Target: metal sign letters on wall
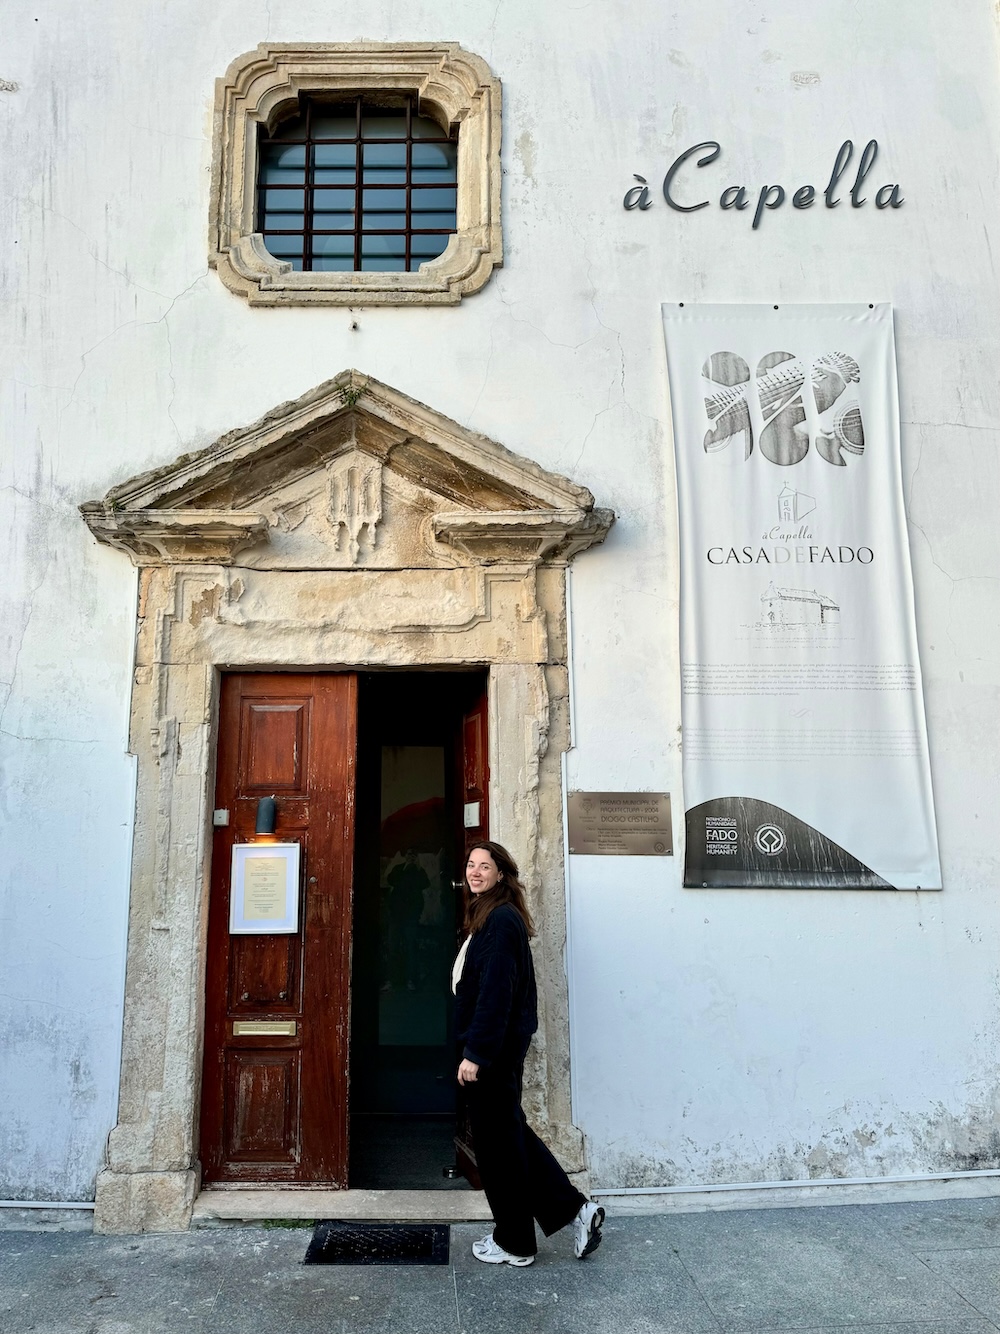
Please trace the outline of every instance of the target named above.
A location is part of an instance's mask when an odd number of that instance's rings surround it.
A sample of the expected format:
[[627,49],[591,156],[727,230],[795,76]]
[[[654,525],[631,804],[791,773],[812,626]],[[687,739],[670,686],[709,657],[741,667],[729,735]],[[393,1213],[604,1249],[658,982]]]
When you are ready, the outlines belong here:
[[[662,193],[670,208],[683,213],[692,213],[709,206],[709,198],[693,203],[681,202],[682,181],[678,177],[687,162],[698,155],[695,165],[699,168],[708,166],[721,156],[721,144],[716,141],[705,141],[687,149],[674,159],[663,178]],[[826,207],[833,209],[842,202],[838,194],[854,155],[854,143],[848,138],[838,150],[827,186],[821,193]],[[878,156],[878,142],[872,138],[861,153],[850,193],[851,207],[860,209],[868,200],[861,192]],[[761,185],[757,198],[751,229],[758,229],[765,210],[774,211],[786,201],[786,190],[782,185]],[[653,203],[653,196],[646,178],[635,173],[634,179],[641,183],[626,191],[622,204],[627,211],[649,209]],[[750,193],[745,185],[728,185],[719,196],[719,207],[724,210],[747,210],[751,203]],[[876,209],[899,208],[904,202],[898,183],[881,185],[874,196]],[[808,209],[817,201],[818,193],[814,186],[807,184],[796,188],[790,197],[794,209]]]

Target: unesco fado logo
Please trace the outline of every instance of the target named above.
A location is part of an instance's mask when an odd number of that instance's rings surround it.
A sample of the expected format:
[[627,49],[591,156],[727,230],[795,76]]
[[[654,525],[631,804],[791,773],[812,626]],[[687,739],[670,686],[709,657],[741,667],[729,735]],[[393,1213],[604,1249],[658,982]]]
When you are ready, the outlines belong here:
[[739,835],[735,818],[720,816],[708,816],[705,823],[706,855],[717,856],[737,856],[739,847]]
[[786,837],[784,832],[778,825],[769,823],[759,826],[755,832],[753,842],[758,851],[768,856],[774,856],[780,853],[786,846]]

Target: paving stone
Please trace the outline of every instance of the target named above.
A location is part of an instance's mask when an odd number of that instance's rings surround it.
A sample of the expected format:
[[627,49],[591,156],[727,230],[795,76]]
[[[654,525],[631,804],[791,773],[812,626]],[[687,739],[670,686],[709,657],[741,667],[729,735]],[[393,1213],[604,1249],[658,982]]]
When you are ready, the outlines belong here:
[[617,1334],[718,1334],[722,1327],[710,1311],[678,1258],[670,1253],[654,1253],[632,1236],[637,1219],[608,1220],[603,1228],[604,1240],[596,1252],[582,1262],[575,1257],[569,1228],[549,1239],[539,1238],[539,1256],[531,1268],[517,1269],[480,1263],[471,1255],[471,1243],[484,1234],[480,1226],[453,1227],[452,1246],[461,1329],[467,1334],[516,1334],[545,1330],[557,1334],[578,1334],[582,1330],[603,1330]]
[[1000,1326],[1000,1248],[981,1247],[967,1250],[953,1249],[922,1253],[921,1258],[935,1276],[957,1290],[969,1302],[976,1312]]
[[201,1334],[205,1315],[229,1264],[228,1248],[211,1245],[203,1248],[191,1234],[109,1239],[79,1234],[26,1233],[6,1235],[0,1266],[0,1327],[8,1334],[52,1328],[63,1334],[120,1334],[171,1334],[181,1328]]
[[977,1314],[954,1288],[940,1282],[906,1246],[879,1228],[878,1220],[844,1207],[833,1209],[766,1210],[664,1219],[663,1235],[670,1240],[710,1308],[726,1330],[796,1328],[887,1323],[968,1321]]
[[528,1269],[483,1265],[471,1256],[471,1244],[486,1230],[481,1223],[452,1226],[451,1265],[434,1267],[304,1266],[311,1229],[248,1227],[155,1236],[107,1237],[73,1233],[5,1231],[0,1238],[0,1331],[4,1334],[323,1334],[579,1334],[583,1329],[615,1334],[944,1334],[1000,1334],[1000,1246],[996,1246],[1000,1201],[973,1201],[607,1218],[602,1247],[583,1263],[574,1258],[570,1229],[540,1242],[539,1259]]
[[806,1328],[797,1325],[762,1329],[758,1326],[732,1331],[731,1334],[790,1334],[790,1328],[796,1334],[993,1334],[998,1327],[991,1322],[974,1320],[955,1322],[923,1321],[873,1325],[865,1324],[811,1326]]
[[222,1234],[242,1238],[242,1246],[232,1255],[225,1282],[205,1323],[205,1334],[327,1334],[368,1334],[457,1334],[454,1276],[450,1266],[304,1266],[303,1259],[312,1234],[308,1229],[263,1233],[256,1228]]
[[875,1222],[882,1234],[894,1236],[910,1249],[931,1250],[961,1249],[1000,1245],[1000,1197],[963,1201],[924,1201],[901,1204],[860,1206],[867,1220]]

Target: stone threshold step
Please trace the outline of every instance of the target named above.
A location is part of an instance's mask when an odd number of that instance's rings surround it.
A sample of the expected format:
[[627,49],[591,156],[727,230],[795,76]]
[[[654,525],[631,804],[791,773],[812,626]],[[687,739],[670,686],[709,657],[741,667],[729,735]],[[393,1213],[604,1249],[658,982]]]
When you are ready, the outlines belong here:
[[237,1190],[203,1190],[195,1200],[191,1228],[221,1227],[272,1220],[299,1220],[344,1219],[382,1221],[450,1222],[490,1221],[492,1216],[483,1192],[446,1190],[314,1190],[241,1189]]

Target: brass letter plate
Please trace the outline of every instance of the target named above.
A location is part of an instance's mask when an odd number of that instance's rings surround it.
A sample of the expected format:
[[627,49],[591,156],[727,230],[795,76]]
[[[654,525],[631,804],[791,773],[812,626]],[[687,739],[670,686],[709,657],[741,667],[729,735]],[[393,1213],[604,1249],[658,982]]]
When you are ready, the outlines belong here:
[[579,855],[614,855],[667,856],[672,854],[672,837],[670,797],[667,793],[633,792],[569,792],[568,797],[569,853]]
[[295,1036],[297,1031],[296,1021],[249,1021],[233,1021],[233,1036]]

